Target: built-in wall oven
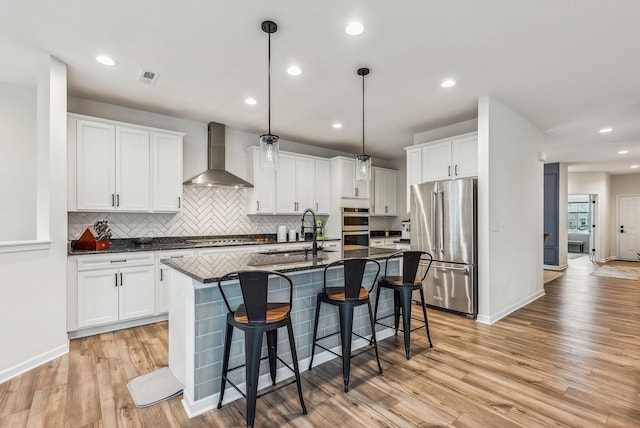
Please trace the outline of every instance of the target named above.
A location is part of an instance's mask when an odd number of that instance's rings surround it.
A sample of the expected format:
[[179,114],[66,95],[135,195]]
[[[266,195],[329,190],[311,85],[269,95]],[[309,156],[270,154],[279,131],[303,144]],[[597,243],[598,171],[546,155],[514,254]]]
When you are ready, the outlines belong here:
[[369,229],[369,208],[358,208],[342,207],[342,245],[343,251],[346,251],[358,249],[367,249],[369,246],[369,240],[370,236]]

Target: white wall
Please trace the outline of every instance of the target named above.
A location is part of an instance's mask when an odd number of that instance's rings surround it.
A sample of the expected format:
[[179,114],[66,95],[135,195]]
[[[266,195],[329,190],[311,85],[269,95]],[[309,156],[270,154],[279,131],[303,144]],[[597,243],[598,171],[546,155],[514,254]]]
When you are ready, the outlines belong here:
[[3,207],[0,211],[0,241],[13,241],[32,240],[36,239],[36,126],[36,82],[33,82],[33,87],[26,87],[0,82],[0,127],[2,134],[0,141],[0,193]]
[[616,175],[610,176],[610,200],[608,204],[607,203],[610,215],[610,224],[608,229],[609,237],[609,246],[612,257],[617,257],[618,253],[618,209],[617,204],[618,196],[625,195],[640,195],[640,174],[626,174],[622,175]]
[[492,323],[544,294],[543,283],[543,165],[538,159],[538,153],[542,151],[543,133],[522,117],[490,96],[479,98],[478,107],[479,172],[478,177],[479,309],[478,322]]
[[[596,247],[596,259],[599,261],[605,261],[615,257],[617,253],[617,244],[615,244],[615,233],[612,238],[611,228],[612,220],[615,225],[615,215],[613,218],[611,213],[615,213],[615,209],[612,210],[610,206],[611,195],[610,186],[610,178],[609,174],[601,172],[569,172],[567,190],[569,194],[598,194],[597,223],[596,228],[597,232],[597,244],[600,248]],[[614,244],[611,243],[611,239],[614,239]]]
[[0,253],[0,260],[2,297],[0,301],[0,341],[2,348],[0,355],[0,383],[20,373],[69,351],[66,330],[66,267],[67,245],[66,176],[66,66],[56,59],[46,55],[41,66],[41,77],[38,82],[37,97],[38,120],[31,125],[37,129],[37,155],[29,161],[37,165],[37,207],[38,239],[51,241],[50,247],[42,250]]

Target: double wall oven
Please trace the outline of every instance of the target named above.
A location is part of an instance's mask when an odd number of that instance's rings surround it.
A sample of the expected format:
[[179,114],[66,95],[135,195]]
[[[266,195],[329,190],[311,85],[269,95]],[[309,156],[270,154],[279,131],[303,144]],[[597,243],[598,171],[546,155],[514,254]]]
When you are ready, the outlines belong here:
[[369,245],[370,232],[369,229],[369,208],[356,208],[342,207],[342,245],[343,251],[368,249]]

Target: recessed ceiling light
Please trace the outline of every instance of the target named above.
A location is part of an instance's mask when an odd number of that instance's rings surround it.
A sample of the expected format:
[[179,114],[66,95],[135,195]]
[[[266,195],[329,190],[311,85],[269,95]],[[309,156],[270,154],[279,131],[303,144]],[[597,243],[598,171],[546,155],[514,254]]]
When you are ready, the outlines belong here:
[[344,126],[340,123],[336,123],[332,124],[332,126],[334,129],[338,129],[343,127]]
[[632,169],[636,169],[640,166],[638,165],[631,165],[630,168]]
[[618,151],[618,154],[627,154],[630,152],[627,150],[622,150]]
[[612,128],[608,127],[604,128],[603,128],[598,131],[600,133],[608,133],[612,131]]
[[363,25],[361,23],[357,22],[352,22],[347,25],[346,30],[347,34],[352,35],[358,35],[362,33],[364,29]]
[[245,103],[249,105],[253,105],[257,104],[257,100],[253,98],[246,98],[244,101]]
[[441,83],[441,87],[446,88],[448,88],[454,86],[456,83],[456,81],[451,79],[446,79],[448,80],[445,80]]
[[96,61],[104,65],[111,66],[115,65],[116,64],[114,60],[109,57],[104,55],[101,55],[96,57]]
[[288,68],[287,71],[288,74],[293,76],[297,76],[301,74],[301,69],[297,66],[292,66]]

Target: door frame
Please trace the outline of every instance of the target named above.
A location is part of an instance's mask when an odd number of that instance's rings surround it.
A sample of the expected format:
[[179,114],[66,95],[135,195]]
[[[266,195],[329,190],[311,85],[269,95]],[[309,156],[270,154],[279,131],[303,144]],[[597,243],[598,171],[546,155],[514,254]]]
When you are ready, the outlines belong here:
[[[619,260],[629,260],[621,258],[620,241],[620,202],[621,198],[628,197],[640,197],[640,194],[627,194],[625,195],[616,195],[616,228],[615,232],[616,240],[616,258]],[[640,251],[640,249],[636,250]]]

